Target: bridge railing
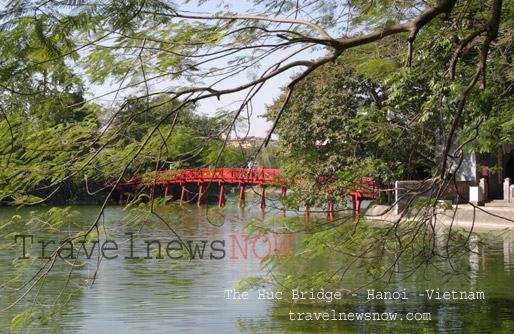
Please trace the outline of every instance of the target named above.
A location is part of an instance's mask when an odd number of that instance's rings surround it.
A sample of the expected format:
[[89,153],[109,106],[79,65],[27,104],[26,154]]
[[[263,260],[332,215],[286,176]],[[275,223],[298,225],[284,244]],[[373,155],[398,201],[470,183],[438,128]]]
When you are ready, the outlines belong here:
[[[198,199],[199,207],[203,201],[208,202],[205,194],[206,188],[206,183],[214,182],[220,184],[220,196],[219,203],[220,207],[225,205],[224,184],[236,184],[241,187],[240,198],[240,207],[244,200],[244,189],[246,185],[254,184],[265,185],[273,185],[282,187],[282,194],[285,195],[288,184],[280,174],[282,171],[278,169],[267,169],[225,168],[211,169],[207,168],[195,169],[173,169],[134,175],[124,178],[116,187],[120,194],[120,203],[122,203],[124,192],[128,189],[134,189],[136,198],[139,190],[138,188],[143,185],[152,189],[150,193],[150,201],[154,195],[154,189],[153,184],[165,185],[165,197],[167,196],[170,184],[179,184],[182,188],[181,201],[185,200],[189,202],[189,192],[186,185],[193,183],[197,183],[200,188]],[[362,200],[366,198],[375,199],[380,197],[380,191],[376,182],[373,178],[365,177],[354,182],[353,186],[342,189],[338,187],[333,189],[335,177],[319,177],[318,182],[329,192],[340,191],[351,195],[354,209],[358,213]],[[265,191],[266,187],[261,187],[261,193],[260,206],[262,209],[265,205]],[[329,202],[329,211],[332,212],[334,204]],[[301,182],[304,178],[294,181],[294,183]],[[109,184],[113,187],[115,183],[111,181]]]
[[154,181],[158,184],[169,183],[188,183],[211,182],[242,183],[257,183],[255,184],[269,183],[278,184],[277,177],[282,171],[278,169],[257,169],[235,168],[225,168],[213,169],[203,168],[201,169],[176,169],[160,171],[156,173],[138,174],[124,179],[119,186],[138,184],[142,183],[148,185]]
[[[279,186],[287,186],[280,175],[282,171],[278,169],[272,169],[224,168],[213,169],[205,168],[191,168],[189,169],[174,169],[135,175],[125,178],[118,186],[118,188],[134,187],[141,184],[149,186],[154,182],[158,184],[175,183],[179,184],[192,183],[216,182],[221,183],[232,183],[241,185],[246,184],[271,184]],[[360,180],[355,182],[355,186],[350,194],[362,197],[376,198],[380,197],[379,187],[374,179],[370,177],[364,177]],[[320,182],[328,184],[334,181],[333,178],[320,178]],[[301,179],[296,181],[301,182]]]

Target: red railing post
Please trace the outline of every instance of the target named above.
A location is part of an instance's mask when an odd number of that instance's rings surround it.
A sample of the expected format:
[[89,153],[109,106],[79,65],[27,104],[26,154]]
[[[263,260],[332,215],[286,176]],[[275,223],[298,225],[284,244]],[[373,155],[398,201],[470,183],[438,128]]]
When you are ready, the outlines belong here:
[[[287,190],[288,189],[284,186],[281,187],[282,193],[282,198],[286,197]],[[283,200],[282,203],[282,215],[285,216],[285,211]]]
[[220,208],[225,206],[226,202],[225,203],[224,187],[224,183],[221,183],[220,185],[220,189],[219,206]]
[[242,184],[240,186],[240,195],[238,207],[240,208],[245,206],[245,186],[246,185]]
[[260,187],[261,187],[260,202],[259,206],[261,209],[265,208],[266,204],[265,193],[266,186],[261,184]]
[[202,200],[204,200],[204,203],[207,204],[207,200],[206,187],[204,182],[201,182],[200,184],[200,188],[198,196],[198,200],[197,205],[200,207],[202,204]]
[[190,201],[189,189],[188,191],[187,183],[183,183],[182,185],[181,200],[181,204],[185,199],[187,203],[188,202]]

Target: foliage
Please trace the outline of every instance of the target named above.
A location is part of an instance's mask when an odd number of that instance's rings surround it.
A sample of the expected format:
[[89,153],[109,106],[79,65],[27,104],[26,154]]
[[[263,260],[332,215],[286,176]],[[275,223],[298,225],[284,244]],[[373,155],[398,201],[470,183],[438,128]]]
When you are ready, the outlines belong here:
[[[244,290],[265,285],[271,285],[286,296],[294,289],[301,291],[339,291],[344,296],[348,297],[364,287],[382,290],[391,282],[401,282],[420,271],[425,272],[432,270],[450,275],[447,268],[450,267],[457,272],[466,272],[470,262],[465,259],[467,252],[462,252],[463,244],[469,244],[471,239],[474,246],[480,244],[484,236],[461,229],[455,229],[438,236],[429,225],[421,225],[416,221],[405,223],[396,223],[385,225],[377,221],[347,217],[342,217],[328,223],[323,219],[311,219],[308,226],[301,220],[294,219],[284,220],[275,220],[270,224],[248,224],[247,229],[251,235],[266,234],[271,227],[276,232],[298,235],[302,235],[301,245],[293,245],[302,252],[293,252],[291,258],[270,256],[262,260],[261,265],[270,275],[249,278],[239,282],[239,289]],[[295,300],[295,303],[312,303],[312,301]],[[283,299],[291,300],[290,296]]]
[[[431,244],[435,237],[426,229],[434,223],[437,201],[444,189],[448,163],[464,151],[488,151],[512,139],[512,33],[514,4],[511,0],[465,1],[451,0],[311,1],[307,2],[258,0],[245,12],[224,2],[204,10],[186,1],[180,4],[155,0],[109,1],[105,2],[17,0],[9,2],[0,12],[0,131],[2,143],[0,157],[0,199],[15,205],[42,204],[68,186],[73,193],[86,177],[95,192],[110,181],[99,215],[84,232],[83,238],[96,231],[115,184],[126,176],[151,169],[156,171],[175,166],[202,166],[246,163],[236,149],[229,148],[219,136],[232,133],[245,114],[249,115],[260,90],[274,80],[288,78],[282,94],[269,109],[274,123],[267,139],[276,131],[282,143],[281,152],[292,180],[305,176],[297,203],[343,202],[345,198],[326,188],[328,177],[337,176],[335,187],[348,190],[355,178],[371,174],[384,183],[422,166],[434,195],[421,209],[422,215],[410,220],[400,218],[389,229],[370,229],[361,221],[354,226],[354,240],[374,239],[367,255],[373,256],[371,278],[383,277],[393,270],[397,257],[407,255],[426,262],[438,257]],[[308,233],[325,242],[306,241],[315,256],[325,251],[325,245],[347,247],[345,236],[334,227]],[[214,100],[226,101],[231,107],[212,119],[194,114],[197,105]],[[115,99],[111,107],[102,106],[98,96],[88,101],[85,94],[89,84],[112,86],[103,96]],[[436,130],[446,139],[438,166],[434,166],[431,139]],[[308,282],[311,274],[286,279],[300,285]],[[316,285],[334,276],[318,270]],[[457,250],[465,251],[466,238],[455,240]],[[453,152],[454,137],[462,147]],[[152,202],[145,210],[156,216]],[[14,323],[28,318],[22,313]]]
[[[296,86],[288,104],[282,112],[281,121],[277,126],[276,133],[279,137],[281,160],[286,161],[290,182],[295,185],[296,205],[328,203],[327,201],[344,202],[344,192],[334,191],[331,195],[327,193],[327,180],[336,177],[330,181],[332,189],[350,187],[354,180],[364,177],[373,177],[383,185],[394,180],[409,178],[409,175],[426,175],[423,170],[433,168],[435,163],[434,150],[434,134],[438,126],[429,120],[415,125],[408,125],[406,118],[413,117],[414,110],[419,110],[423,101],[419,100],[399,104],[392,97],[395,88],[388,89],[386,80],[376,80],[368,79],[344,63],[344,57],[341,62],[326,65],[310,75]],[[280,110],[285,98],[284,94],[268,107],[267,117],[272,120]],[[313,184],[293,182],[304,178],[312,179]],[[321,189],[317,192],[305,190],[312,187]]]

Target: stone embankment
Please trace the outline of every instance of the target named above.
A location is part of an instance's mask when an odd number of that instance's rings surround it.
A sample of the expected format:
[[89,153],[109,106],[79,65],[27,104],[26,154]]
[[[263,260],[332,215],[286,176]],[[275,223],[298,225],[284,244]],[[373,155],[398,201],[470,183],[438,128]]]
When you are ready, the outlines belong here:
[[[501,201],[494,201],[478,207],[468,204],[462,204],[449,206],[437,210],[436,216],[437,221],[448,226],[453,223],[453,228],[463,228],[468,229],[472,227],[475,230],[498,230],[507,228],[514,229],[514,203],[509,203]],[[378,205],[368,209],[365,214],[367,218],[391,222],[399,220],[399,212],[393,208],[387,212],[388,206]],[[410,217],[415,219],[412,214]]]

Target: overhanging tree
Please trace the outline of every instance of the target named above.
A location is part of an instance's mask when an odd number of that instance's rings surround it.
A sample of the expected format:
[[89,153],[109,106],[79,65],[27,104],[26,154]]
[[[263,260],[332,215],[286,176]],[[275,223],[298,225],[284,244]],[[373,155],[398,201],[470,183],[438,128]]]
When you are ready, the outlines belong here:
[[[12,77],[44,77],[44,67],[78,64],[92,84],[113,83],[112,92],[125,99],[102,127],[91,127],[81,130],[74,126],[41,129],[53,132],[44,137],[31,138],[34,144],[61,136],[65,139],[57,154],[40,152],[37,159],[45,162],[48,172],[38,176],[29,169],[21,169],[16,176],[27,181],[15,187],[3,187],[1,197],[16,197],[19,203],[39,201],[25,196],[31,189],[33,178],[43,178],[48,188],[53,189],[72,177],[83,174],[115,174],[118,183],[135,166],[140,157],[152,157],[156,170],[166,168],[169,139],[179,131],[178,118],[199,103],[212,99],[224,100],[237,93],[239,102],[230,112],[230,120],[220,132],[229,132],[248,109],[257,93],[271,81],[294,75],[285,85],[285,94],[275,109],[273,126],[268,134],[268,140],[293,102],[295,89],[311,75],[320,75],[323,68],[340,62],[365,82],[382,89],[383,97],[369,95],[373,102],[360,120],[389,129],[386,112],[397,118],[407,138],[428,120],[439,120],[446,142],[439,168],[433,171],[432,188],[435,195],[444,189],[448,159],[461,153],[451,149],[454,135],[460,134],[462,144],[475,137],[482,123],[494,130],[492,134],[479,133],[477,144],[482,150],[512,138],[512,130],[500,124],[504,119],[511,120],[512,63],[512,1],[445,0],[437,1],[362,1],[332,2],[254,1],[254,8],[242,13],[228,7],[218,7],[215,14],[194,13],[190,4],[175,5],[165,1],[134,1],[121,2],[53,1],[12,1],[0,14],[3,45],[14,45],[23,40],[23,50],[3,48],[4,57],[16,56],[3,63],[0,73]],[[419,245],[424,250],[413,254],[424,260],[440,255],[435,247],[432,221],[435,205],[428,205],[414,223],[405,225],[400,220],[374,237],[380,241],[364,247],[364,253],[355,253],[359,258],[368,251],[381,255],[397,240],[396,250],[375,278],[384,277],[413,244]],[[144,107],[131,115],[136,119],[164,105],[171,106],[152,120],[152,125],[141,140],[125,147],[116,146],[127,122],[118,122],[127,108],[142,101]],[[21,127],[6,110],[2,122],[4,147],[0,163],[10,168],[20,162],[13,159],[14,144],[23,139]],[[1,87],[10,94],[21,96],[34,93],[29,87],[3,79]],[[96,229],[112,191],[107,195],[98,218],[86,232],[70,237],[69,241],[84,239]],[[346,105],[338,111],[350,121],[354,111]],[[154,97],[159,97],[159,104],[144,103]],[[3,185],[13,175],[2,174]],[[338,234],[329,229],[336,244]],[[453,253],[448,252],[441,257],[452,257]],[[218,158],[226,145],[221,145]],[[347,104],[356,103],[349,98]]]

